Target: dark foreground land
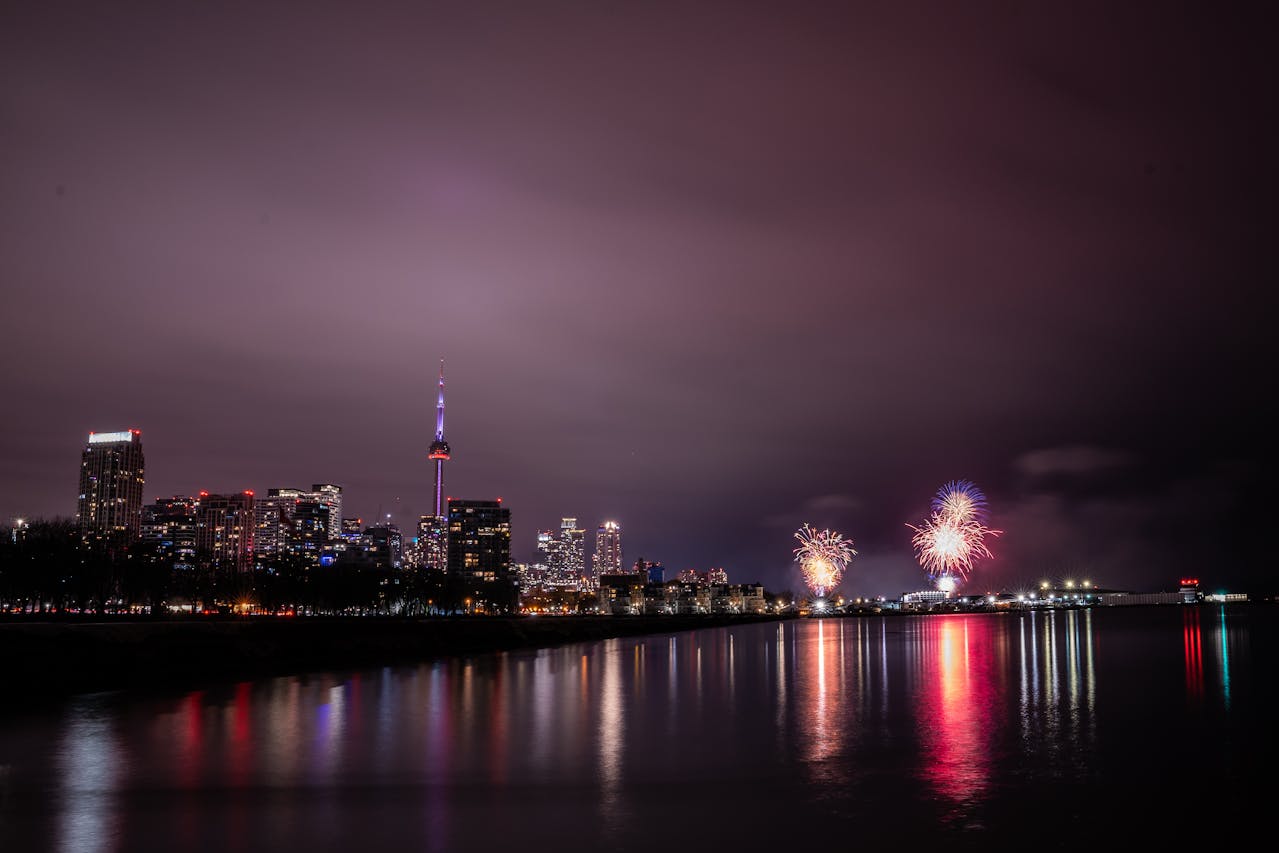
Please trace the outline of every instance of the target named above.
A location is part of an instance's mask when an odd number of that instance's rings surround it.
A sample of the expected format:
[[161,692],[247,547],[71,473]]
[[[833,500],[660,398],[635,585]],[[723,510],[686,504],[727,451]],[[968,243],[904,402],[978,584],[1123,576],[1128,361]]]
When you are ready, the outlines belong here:
[[199,617],[168,620],[109,618],[93,621],[0,621],[0,706],[38,702],[74,694],[104,690],[176,687],[317,670],[367,667],[417,662],[450,655],[530,648],[619,637],[768,621],[778,616],[688,616],[465,617],[424,619],[315,617],[299,618],[260,617],[222,618]]

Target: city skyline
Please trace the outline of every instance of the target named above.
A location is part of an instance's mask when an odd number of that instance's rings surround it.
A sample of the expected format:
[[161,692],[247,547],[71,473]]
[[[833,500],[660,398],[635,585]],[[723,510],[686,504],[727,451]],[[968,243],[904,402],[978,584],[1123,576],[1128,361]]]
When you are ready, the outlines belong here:
[[431,509],[430,433],[435,359],[449,360],[449,497],[506,500],[517,555],[563,515],[624,523],[627,553],[663,560],[668,568],[720,566],[774,589],[802,588],[789,537],[803,523],[839,531],[856,543],[844,588],[895,593],[922,585],[910,538],[938,484],[964,478],[982,484],[999,537],[970,580],[978,588],[1086,573],[1109,585],[1154,590],[1193,574],[1214,588],[1273,587],[1252,527],[1269,476],[1257,390],[1267,387],[1266,162],[1262,29],[1241,9],[1204,17],[1189,7],[1094,4],[1020,11],[807,6],[780,13],[723,3],[585,11],[569,5],[279,14],[226,10],[195,23],[175,7],[146,3],[123,11],[77,3],[10,11],[0,32],[0,95],[14,133],[0,167],[5,310],[0,317],[0,521],[75,513],[68,463],[91,428],[141,428],[148,454],[146,498],[334,482],[353,516],[391,515],[406,533]]

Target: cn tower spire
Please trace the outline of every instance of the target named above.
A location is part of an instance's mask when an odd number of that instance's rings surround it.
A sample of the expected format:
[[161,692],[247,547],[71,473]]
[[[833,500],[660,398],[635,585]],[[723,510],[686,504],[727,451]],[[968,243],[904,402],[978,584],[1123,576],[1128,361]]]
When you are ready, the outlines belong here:
[[445,410],[444,395],[444,359],[441,358],[438,385],[437,414],[437,421],[435,437],[436,441],[443,441],[444,435],[444,414]]
[[437,410],[437,417],[435,439],[430,446],[428,458],[435,463],[433,513],[436,518],[442,518],[444,514],[443,497],[443,468],[444,462],[450,459],[451,450],[449,445],[444,438],[444,360],[441,358],[438,385]]

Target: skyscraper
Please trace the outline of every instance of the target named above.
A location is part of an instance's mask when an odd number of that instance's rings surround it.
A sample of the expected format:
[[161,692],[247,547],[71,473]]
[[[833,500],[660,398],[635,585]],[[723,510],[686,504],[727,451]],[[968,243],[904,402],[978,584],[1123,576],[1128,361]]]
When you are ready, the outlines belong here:
[[441,358],[438,383],[437,414],[435,437],[429,448],[428,459],[434,463],[434,486],[432,506],[432,521],[424,515],[419,523],[419,531],[425,531],[427,537],[422,540],[425,562],[428,567],[436,569],[444,568],[446,564],[451,565],[451,554],[448,544],[448,532],[451,528],[451,511],[447,517],[443,491],[443,466],[451,457],[451,447],[444,438],[444,362]]
[[501,500],[490,501],[461,500],[449,498],[448,503],[448,571],[462,576],[469,581],[487,581],[508,580],[510,571],[510,511],[501,505]]
[[616,574],[622,572],[621,533],[619,524],[614,521],[604,521],[597,529],[595,544],[595,552],[593,556],[594,579],[597,584],[599,576],[603,574]]
[[577,528],[577,518],[566,517],[561,520],[559,535],[549,543],[548,558],[550,581],[553,585],[563,588],[576,588],[581,584],[584,573],[584,542],[585,530]]
[[77,507],[77,522],[82,543],[88,545],[120,546],[135,540],[140,533],[141,511],[145,481],[144,459],[139,430],[89,434],[82,458],[79,495]]

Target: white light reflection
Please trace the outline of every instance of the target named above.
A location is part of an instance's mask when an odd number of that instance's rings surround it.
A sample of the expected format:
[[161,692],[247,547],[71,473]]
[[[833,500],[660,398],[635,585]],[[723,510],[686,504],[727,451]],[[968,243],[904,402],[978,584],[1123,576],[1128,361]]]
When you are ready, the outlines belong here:
[[73,704],[57,756],[57,763],[61,780],[61,800],[58,824],[58,849],[72,853],[92,853],[117,849],[119,827],[115,802],[123,761],[119,741],[112,728],[113,715],[92,701]]
[[678,717],[678,662],[676,638],[672,635],[668,641],[668,729],[673,733],[676,728],[676,721]]
[[620,668],[621,642],[614,639],[606,642],[603,651],[603,664],[600,691],[600,710],[597,729],[598,766],[601,800],[601,816],[610,833],[616,835],[622,829],[621,796],[620,790],[623,767],[623,745],[625,741],[625,704],[623,700]]

